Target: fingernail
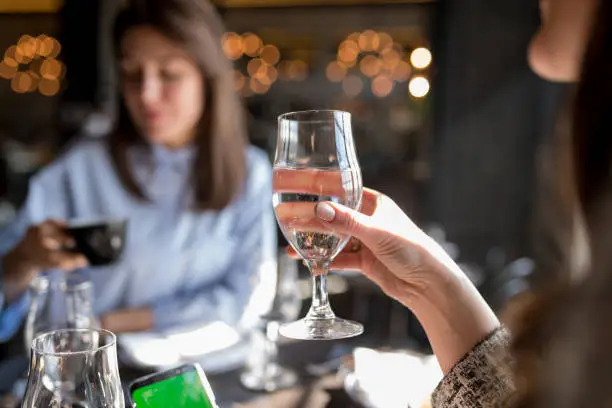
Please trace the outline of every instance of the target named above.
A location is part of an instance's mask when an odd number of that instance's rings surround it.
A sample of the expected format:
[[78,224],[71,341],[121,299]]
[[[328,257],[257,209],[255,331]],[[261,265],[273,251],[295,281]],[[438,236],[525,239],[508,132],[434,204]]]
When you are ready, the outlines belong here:
[[316,212],[316,216],[320,218],[325,221],[330,222],[334,221],[335,217],[335,211],[333,207],[326,203],[318,203],[315,210]]

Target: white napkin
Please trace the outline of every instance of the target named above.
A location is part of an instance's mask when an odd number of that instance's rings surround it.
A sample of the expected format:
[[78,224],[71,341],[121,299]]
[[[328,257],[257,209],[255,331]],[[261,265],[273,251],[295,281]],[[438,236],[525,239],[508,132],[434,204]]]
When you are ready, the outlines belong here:
[[148,333],[142,333],[126,334],[118,336],[118,341],[124,353],[131,362],[140,366],[162,368],[172,366],[233,347],[238,344],[241,338],[237,331],[225,323],[218,321],[202,327],[170,334]]
[[374,407],[397,408],[418,408],[426,404],[432,392],[442,378],[442,373],[434,356],[426,356],[405,352],[381,352],[366,348],[358,348],[354,350],[355,375],[359,387]]

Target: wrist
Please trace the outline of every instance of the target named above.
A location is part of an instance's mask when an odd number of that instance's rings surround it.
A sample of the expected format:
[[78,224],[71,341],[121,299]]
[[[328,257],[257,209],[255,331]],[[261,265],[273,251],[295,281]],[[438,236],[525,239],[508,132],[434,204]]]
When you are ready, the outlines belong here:
[[445,374],[478,343],[499,327],[499,321],[494,313],[468,278],[457,268],[440,274],[433,272],[432,280],[425,290],[414,295],[409,306],[425,330],[442,369]]
[[3,282],[2,289],[6,302],[9,303],[19,297],[27,289],[30,282],[38,273],[38,269],[28,262],[15,251],[14,251],[5,255],[5,256],[2,260],[2,280]]

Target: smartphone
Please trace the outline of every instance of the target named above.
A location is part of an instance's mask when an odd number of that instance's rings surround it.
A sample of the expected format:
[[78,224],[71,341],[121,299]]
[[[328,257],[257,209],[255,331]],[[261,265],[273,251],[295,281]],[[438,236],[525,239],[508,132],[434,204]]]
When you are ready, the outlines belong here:
[[146,376],[131,383],[129,388],[133,406],[137,408],[218,408],[214,396],[207,379],[201,367],[197,364],[188,364],[176,368]]

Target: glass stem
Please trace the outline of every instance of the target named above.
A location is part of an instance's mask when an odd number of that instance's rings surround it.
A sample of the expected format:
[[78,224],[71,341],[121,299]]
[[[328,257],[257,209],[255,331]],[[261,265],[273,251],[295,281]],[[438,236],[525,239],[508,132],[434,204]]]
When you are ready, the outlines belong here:
[[336,317],[329,303],[326,279],[329,269],[329,263],[327,262],[322,263],[318,262],[308,262],[308,266],[313,276],[313,283],[312,302],[311,307],[306,317],[308,319],[313,319],[317,320],[326,319],[332,319]]

